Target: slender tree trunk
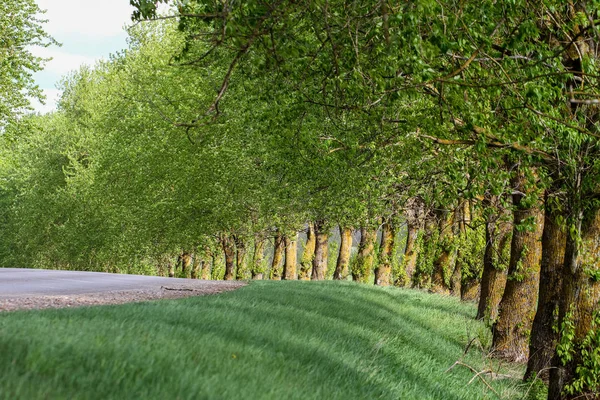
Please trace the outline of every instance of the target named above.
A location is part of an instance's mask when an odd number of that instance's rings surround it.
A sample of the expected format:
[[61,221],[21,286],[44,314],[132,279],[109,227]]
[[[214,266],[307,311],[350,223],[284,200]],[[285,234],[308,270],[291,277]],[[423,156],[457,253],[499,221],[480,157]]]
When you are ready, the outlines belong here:
[[418,251],[416,244],[420,229],[418,221],[411,221],[407,220],[407,236],[403,262],[405,277],[405,283],[398,282],[399,285],[404,286],[414,286],[413,279],[416,270]]
[[316,241],[315,229],[313,223],[309,223],[307,233],[307,240],[303,250],[299,275],[299,280],[309,280],[311,276],[311,272],[315,253]]
[[497,198],[491,198],[486,201],[489,207],[494,207],[494,212],[490,215],[486,215],[486,243],[483,264],[483,269],[481,281],[481,292],[478,306],[477,319],[485,319],[494,323],[498,316],[498,309],[506,284],[509,261],[510,257],[505,257],[506,251],[510,243],[512,224],[509,220],[510,214],[510,210],[501,208]]
[[436,213],[438,218],[439,230],[440,233],[438,243],[441,247],[439,255],[435,260],[433,266],[432,279],[430,291],[434,293],[446,294],[450,294],[449,278],[453,271],[454,253],[453,244],[454,239],[453,224],[453,219],[451,213],[447,210],[441,210]]
[[418,197],[410,199],[407,203],[405,214],[407,226],[407,235],[402,266],[404,274],[401,278],[395,282],[395,285],[400,286],[414,286],[413,278],[417,267],[417,258],[419,250],[417,248],[417,239],[422,228],[422,220],[424,216],[424,207],[422,199]]
[[381,286],[389,286],[391,282],[392,268],[394,253],[396,230],[391,222],[388,221],[383,223],[381,240],[378,266],[375,271],[375,284]]
[[333,279],[338,280],[345,280],[349,273],[349,264],[351,253],[353,237],[352,236],[352,228],[347,227],[343,228],[339,226],[340,232],[341,241],[337,260],[336,267],[333,277]]
[[524,380],[537,377],[547,381],[549,376],[549,370],[554,353],[558,338],[558,333],[554,328],[557,324],[559,298],[562,285],[562,271],[565,257],[566,233],[558,224],[556,220],[557,215],[551,207],[547,207],[542,238],[542,252],[538,307],[533,323],[529,348],[530,355]]
[[181,263],[182,275],[187,278],[187,271],[190,269],[192,262],[191,254],[188,252],[183,252],[181,255]]
[[248,279],[247,272],[246,264],[246,260],[247,250],[245,241],[239,236],[235,235],[234,239],[236,247],[236,279],[241,280]]
[[296,273],[297,255],[297,246],[298,234],[297,232],[290,236],[286,235],[284,240],[285,242],[285,260],[283,276],[283,280],[292,280],[296,279],[297,271]]
[[204,280],[210,280],[211,276],[212,262],[208,260],[202,260],[201,263],[201,279]]
[[[499,317],[494,327],[493,338],[493,346],[498,357],[511,361],[522,362],[528,360],[529,338],[535,314],[539,287],[539,280],[541,257],[541,240],[544,222],[544,216],[542,199],[537,190],[529,190],[525,188],[525,179],[520,171],[513,181],[517,194],[513,194],[514,217],[513,233],[511,247],[511,254],[505,291],[499,306]],[[523,193],[527,190],[529,205],[523,205]]]
[[315,221],[315,236],[316,240],[312,271],[311,280],[324,280],[326,276],[328,260],[328,232],[326,226],[325,221]]
[[200,257],[197,251],[193,253],[193,259],[190,276],[191,279],[198,279],[199,275],[200,267]]
[[226,234],[221,234],[221,243],[225,256],[225,273],[224,280],[233,280],[235,277],[235,253],[236,251],[234,241],[230,236]]
[[175,276],[175,270],[171,257],[166,257],[166,262],[167,266],[168,276],[172,278]]
[[377,236],[377,230],[372,228],[362,227],[361,230],[361,238],[359,246],[358,253],[355,264],[352,269],[352,277],[354,281],[368,283],[372,272],[374,259],[374,247]]
[[413,287],[422,288],[428,288],[431,286],[433,263],[436,251],[435,250],[438,240],[438,226],[432,213],[429,213],[425,218],[422,241],[422,244],[418,250],[417,255],[417,267],[415,273],[413,276]]
[[461,257],[460,248],[457,252],[455,265],[450,279],[450,294],[453,296],[460,297],[462,289],[462,271],[463,263]]
[[252,279],[257,280],[262,280],[264,275],[264,250],[266,241],[260,236],[256,234],[254,241],[254,251],[252,261],[252,267],[251,269]]
[[[581,245],[577,246],[577,239],[568,234],[566,239],[565,260],[563,268],[563,281],[561,295],[559,299],[559,320],[561,324],[568,318],[573,327],[571,345],[574,351],[572,360],[563,364],[559,356],[555,354],[553,360],[553,367],[550,371],[549,400],[569,400],[579,398],[598,400],[599,396],[598,392],[590,394],[585,398],[581,394],[569,395],[563,394],[565,386],[573,381],[577,375],[577,367],[581,364],[583,340],[593,327],[593,318],[600,310],[600,209],[596,209],[584,218],[582,213],[575,213],[579,215],[581,238]],[[589,344],[585,349],[590,354],[598,349],[591,348]]]
[[270,278],[273,280],[281,280],[282,274],[282,263],[284,252],[284,239],[281,233],[277,232],[274,242],[274,250],[273,257],[271,265],[270,274]]

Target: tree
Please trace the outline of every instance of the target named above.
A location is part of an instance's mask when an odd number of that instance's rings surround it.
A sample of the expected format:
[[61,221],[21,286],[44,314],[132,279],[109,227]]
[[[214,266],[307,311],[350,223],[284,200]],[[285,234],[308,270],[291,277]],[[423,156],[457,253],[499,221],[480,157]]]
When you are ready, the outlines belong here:
[[41,70],[46,60],[33,54],[32,47],[38,46],[47,47],[53,44],[57,44],[49,35],[45,33],[41,26],[45,21],[39,18],[41,11],[34,0],[5,0],[0,5],[0,130],[30,109],[30,99],[43,99],[41,91],[34,81],[33,73]]

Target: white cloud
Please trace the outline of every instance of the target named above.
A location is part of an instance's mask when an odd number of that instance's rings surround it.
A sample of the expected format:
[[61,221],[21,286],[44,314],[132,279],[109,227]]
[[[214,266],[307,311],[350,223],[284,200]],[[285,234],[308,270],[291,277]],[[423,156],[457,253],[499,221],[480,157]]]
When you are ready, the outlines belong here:
[[46,98],[45,105],[41,104],[39,101],[35,100],[31,101],[35,112],[41,113],[45,113],[57,110],[56,109],[56,105],[63,91],[56,89],[44,89],[43,91]]
[[37,56],[45,58],[52,58],[52,60],[46,63],[44,70],[60,76],[77,69],[84,64],[90,66],[92,66],[99,60],[103,58],[101,56],[93,57],[86,56],[64,52],[59,49],[51,48],[33,48],[32,52]]
[[127,0],[95,0],[91,1],[77,0],[36,0],[42,10],[48,10],[43,18],[48,20],[45,28],[50,35],[60,36],[66,34],[75,34],[89,36],[113,36],[121,33],[124,25],[131,23],[130,17],[132,12],[132,8]]

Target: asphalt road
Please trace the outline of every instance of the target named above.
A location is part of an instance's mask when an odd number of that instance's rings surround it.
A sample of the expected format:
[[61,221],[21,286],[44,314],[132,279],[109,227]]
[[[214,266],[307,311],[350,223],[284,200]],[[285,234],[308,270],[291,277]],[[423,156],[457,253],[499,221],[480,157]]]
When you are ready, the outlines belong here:
[[[207,285],[209,281],[204,281],[187,279],[118,274],[91,272],[63,271],[32,269],[0,268],[0,299],[40,296],[52,296],[71,295],[145,289],[160,289],[161,287],[194,288]],[[224,281],[211,281],[210,286],[226,285]]]

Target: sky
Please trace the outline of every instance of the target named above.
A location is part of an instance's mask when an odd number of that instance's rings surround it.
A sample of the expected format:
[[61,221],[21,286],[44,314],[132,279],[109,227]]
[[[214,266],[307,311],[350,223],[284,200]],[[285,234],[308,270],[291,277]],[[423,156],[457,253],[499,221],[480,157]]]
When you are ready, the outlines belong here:
[[35,80],[47,97],[46,106],[34,101],[35,110],[42,113],[54,110],[60,93],[56,86],[64,75],[79,68],[83,63],[92,66],[101,58],[107,59],[109,55],[127,47],[126,39],[127,35],[123,28],[126,24],[130,24],[132,8],[127,0],[36,0],[40,8],[47,11],[43,18],[49,20],[44,26],[46,32],[63,45],[44,48],[36,48],[32,50],[34,54],[47,58],[52,57],[52,61],[47,63],[44,70],[34,75]]

